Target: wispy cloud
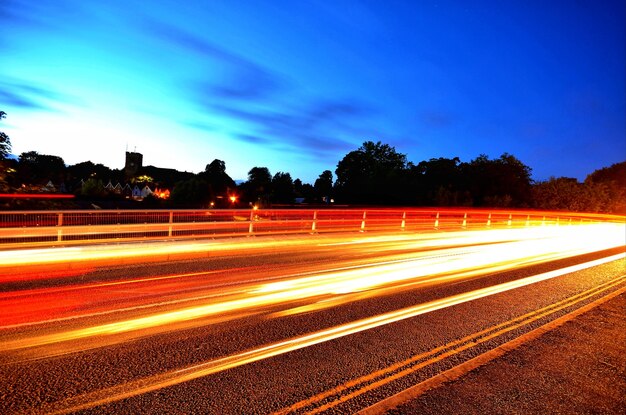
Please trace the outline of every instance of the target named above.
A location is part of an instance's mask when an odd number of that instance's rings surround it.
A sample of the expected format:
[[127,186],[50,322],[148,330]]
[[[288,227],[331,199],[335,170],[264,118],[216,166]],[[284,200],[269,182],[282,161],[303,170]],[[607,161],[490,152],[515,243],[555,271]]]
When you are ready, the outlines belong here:
[[30,85],[16,80],[9,79],[0,81],[0,104],[4,106],[38,110],[57,111],[54,103],[70,103],[74,104],[79,101],[75,98],[41,86]]
[[211,60],[219,64],[227,72],[228,76],[218,81],[201,80],[193,87],[213,98],[243,100],[253,100],[262,99],[286,88],[288,83],[286,79],[278,74],[246,58],[219,46],[197,35],[190,33],[172,25],[152,21],[144,24],[148,31],[163,41],[175,44],[178,47],[198,55],[202,58]]
[[[284,76],[232,51],[208,41],[201,36],[171,25],[158,22],[143,23],[149,32],[158,37],[160,41],[169,42],[203,59],[217,63],[225,74],[218,80],[206,78],[188,82],[187,95],[194,101],[201,111],[234,120],[236,125],[246,124],[245,132],[233,126],[229,133],[235,138],[246,143],[261,144],[277,149],[302,154],[312,159],[326,159],[340,151],[346,151],[354,148],[355,142],[360,143],[364,137],[373,134],[367,127],[378,112],[374,107],[356,99],[329,97],[303,97],[296,84]],[[201,119],[183,123],[202,129],[206,121]]]
[[[259,136],[275,138],[267,141],[276,147],[292,151],[296,149],[315,158],[326,158],[329,154],[350,149],[354,146],[354,136],[367,134],[366,128],[360,127],[367,118],[375,114],[375,110],[355,100],[319,100],[303,107],[288,106],[279,111],[275,107],[271,111],[264,109],[254,108],[244,109],[227,105],[213,105],[210,110],[218,112],[222,115],[247,123]],[[362,139],[358,136],[357,141]]]
[[219,130],[218,126],[217,126],[213,123],[197,120],[182,120],[184,121],[179,121],[181,125],[182,124],[193,128],[196,129],[208,132],[212,132],[217,131]]
[[[30,26],[39,30],[57,27],[62,27],[66,24],[62,16],[72,16],[77,14],[77,9],[81,8],[81,4],[75,4],[62,0],[49,1],[43,0],[38,1],[22,0],[2,0],[0,3],[0,27],[5,29],[22,26]],[[5,38],[0,35],[0,39]],[[9,29],[6,33],[10,33]]]
[[253,144],[271,144],[271,140],[267,139],[267,138],[256,135],[245,134],[241,133],[243,134],[236,134],[236,138],[242,141]]
[[427,127],[434,128],[443,128],[447,127],[451,125],[455,122],[455,118],[450,112],[438,110],[431,110],[427,111],[424,111],[418,114],[418,118],[421,123]]
[[10,91],[6,90],[0,90],[0,103],[5,110],[7,106],[8,107],[16,107],[26,109],[36,109],[38,110],[49,109],[49,108],[34,100],[27,96]]

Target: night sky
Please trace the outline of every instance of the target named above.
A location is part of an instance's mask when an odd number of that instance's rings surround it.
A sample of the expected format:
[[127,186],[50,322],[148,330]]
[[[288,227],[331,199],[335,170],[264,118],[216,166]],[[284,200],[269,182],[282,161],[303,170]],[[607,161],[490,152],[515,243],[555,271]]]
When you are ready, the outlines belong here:
[[8,113],[0,128],[11,137],[14,155],[33,150],[62,157],[68,165],[88,160],[115,168],[124,167],[124,150],[143,152],[144,164],[198,172],[214,159],[222,159],[232,179],[245,179],[252,166],[267,166],[272,174],[282,171],[311,184],[324,169],[334,171],[342,157],[368,140],[389,143],[415,163],[437,157],[456,157],[467,162],[482,153],[494,159],[507,151],[532,168],[535,181],[558,175],[583,179],[593,170],[626,160],[626,1],[465,1],[221,0],[175,1],[3,0],[0,4],[0,109]]

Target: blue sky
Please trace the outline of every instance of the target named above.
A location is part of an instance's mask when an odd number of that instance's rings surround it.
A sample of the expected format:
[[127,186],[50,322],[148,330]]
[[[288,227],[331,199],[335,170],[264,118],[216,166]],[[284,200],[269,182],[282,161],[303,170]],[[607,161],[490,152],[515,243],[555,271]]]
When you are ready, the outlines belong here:
[[553,176],[584,177],[593,170],[626,160],[626,45],[624,1],[378,1],[316,0],[140,1],[4,0],[0,5],[0,109],[9,114],[0,127],[11,137],[14,154],[31,150],[61,156],[68,165],[88,160],[115,168],[123,167],[125,149],[142,152],[145,164],[196,172],[216,158],[225,161],[228,174],[235,179],[245,179],[251,167],[265,166],[311,183],[326,169],[334,171],[339,160],[368,140],[390,144],[414,162],[440,157],[458,157],[467,162],[482,153],[494,158],[508,151],[533,169],[533,178],[540,181]]

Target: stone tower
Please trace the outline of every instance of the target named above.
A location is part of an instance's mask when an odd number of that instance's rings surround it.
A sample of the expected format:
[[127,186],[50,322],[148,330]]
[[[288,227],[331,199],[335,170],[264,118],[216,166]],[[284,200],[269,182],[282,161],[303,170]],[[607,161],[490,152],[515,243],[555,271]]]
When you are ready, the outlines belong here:
[[141,153],[134,152],[130,152],[126,151],[126,157],[124,171],[126,178],[129,179],[136,176],[142,166],[143,156]]

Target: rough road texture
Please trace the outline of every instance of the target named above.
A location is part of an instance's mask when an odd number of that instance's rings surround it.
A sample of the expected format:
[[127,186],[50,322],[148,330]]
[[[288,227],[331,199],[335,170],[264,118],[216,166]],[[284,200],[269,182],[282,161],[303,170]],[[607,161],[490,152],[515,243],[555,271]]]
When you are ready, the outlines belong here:
[[626,414],[626,294],[622,294],[507,354],[471,372],[459,379],[427,392],[418,398],[390,411],[389,415],[431,414]]

